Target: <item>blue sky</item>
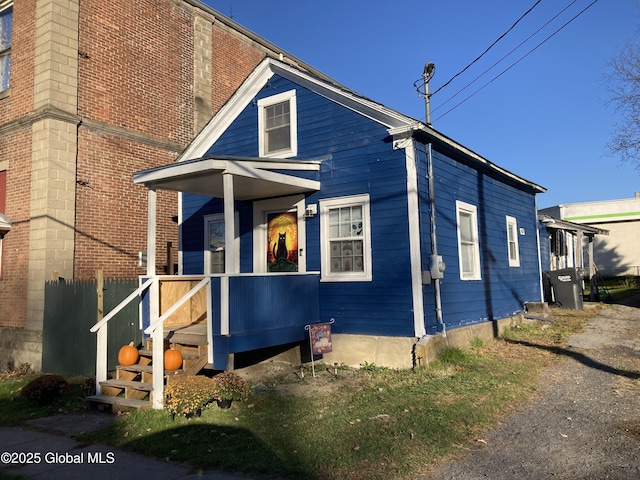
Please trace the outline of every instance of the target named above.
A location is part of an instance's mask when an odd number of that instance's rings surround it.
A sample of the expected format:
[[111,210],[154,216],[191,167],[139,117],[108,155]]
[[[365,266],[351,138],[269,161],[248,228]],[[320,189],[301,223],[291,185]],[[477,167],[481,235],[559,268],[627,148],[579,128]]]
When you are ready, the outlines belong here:
[[[617,54],[625,42],[638,39],[640,8],[637,0],[599,0],[574,20],[570,21],[594,0],[542,0],[517,26],[458,78],[431,97],[431,118],[433,127],[493,162],[548,189],[537,198],[539,208],[560,204],[632,197],[640,188],[640,171],[607,154],[606,145],[619,119],[613,107],[605,105],[609,95],[604,77],[609,59]],[[437,69],[429,85],[432,93],[475,59],[537,2],[533,0],[449,0],[443,1],[409,0],[386,1],[374,0],[271,0],[204,0],[210,6],[356,92],[410,116],[425,120],[425,105],[412,84],[421,77],[426,62],[433,62]],[[479,76],[544,25],[567,6],[567,10],[483,76]],[[569,21],[568,25],[546,41],[544,40]],[[449,99],[475,80],[467,89]]]

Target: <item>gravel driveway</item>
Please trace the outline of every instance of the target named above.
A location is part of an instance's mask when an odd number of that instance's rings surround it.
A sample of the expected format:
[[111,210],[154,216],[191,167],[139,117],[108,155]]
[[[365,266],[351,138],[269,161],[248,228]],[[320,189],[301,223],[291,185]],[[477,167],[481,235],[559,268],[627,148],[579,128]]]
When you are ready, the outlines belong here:
[[422,479],[440,480],[445,479],[568,479],[640,479],[640,296],[636,296],[622,305],[608,305],[599,315],[590,321],[584,333],[571,338],[567,349],[561,349],[558,353],[567,357],[559,364],[550,368],[545,372],[538,397],[528,406],[506,418],[502,424],[471,445],[461,449],[461,457],[441,463]]

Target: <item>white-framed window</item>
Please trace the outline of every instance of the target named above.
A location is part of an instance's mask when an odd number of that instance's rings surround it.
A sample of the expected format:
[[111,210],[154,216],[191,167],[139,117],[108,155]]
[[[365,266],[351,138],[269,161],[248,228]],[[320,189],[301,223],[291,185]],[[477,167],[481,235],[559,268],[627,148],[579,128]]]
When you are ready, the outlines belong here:
[[[225,223],[223,214],[204,215],[204,274],[218,274],[225,273]],[[235,217],[236,235],[235,233],[236,252],[239,253],[238,222],[238,215],[236,211]],[[239,255],[236,257],[236,267],[239,267]]]
[[258,100],[258,123],[259,145],[259,156],[264,157],[284,158],[297,156],[297,120],[296,91],[292,90]]
[[457,230],[460,276],[461,280],[481,280],[477,214],[477,210],[476,206],[460,201],[456,201]]
[[320,211],[321,259],[321,281],[370,281],[372,277],[370,206],[369,194],[323,200],[319,201]]
[[13,2],[0,1],[0,92],[4,92],[8,90],[10,86],[9,80],[10,76],[11,53],[12,39],[13,7]]
[[507,240],[508,249],[509,267],[520,267],[519,252],[518,231],[517,222],[516,218],[510,216],[506,216]]

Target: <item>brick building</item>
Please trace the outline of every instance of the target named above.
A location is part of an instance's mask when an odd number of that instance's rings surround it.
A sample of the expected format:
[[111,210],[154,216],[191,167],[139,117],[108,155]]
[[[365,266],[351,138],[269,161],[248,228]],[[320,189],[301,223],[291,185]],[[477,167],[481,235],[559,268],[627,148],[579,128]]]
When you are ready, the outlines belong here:
[[[197,0],[140,0],[134,3],[123,0],[0,0],[0,211],[10,222],[10,231],[0,242],[0,367],[28,363],[40,369],[45,282],[53,277],[91,279],[100,268],[106,277],[134,278],[145,272],[138,267],[138,253],[146,248],[146,190],[132,183],[132,172],[172,162],[261,60],[268,54],[308,69],[283,51]],[[166,268],[166,242],[176,242],[177,195],[160,191],[158,227],[158,272]]]

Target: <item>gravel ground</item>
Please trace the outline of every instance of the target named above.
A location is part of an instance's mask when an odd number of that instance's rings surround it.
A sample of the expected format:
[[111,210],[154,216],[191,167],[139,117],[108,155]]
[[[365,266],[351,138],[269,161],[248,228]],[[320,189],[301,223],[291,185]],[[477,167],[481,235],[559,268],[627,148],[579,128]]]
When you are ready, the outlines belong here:
[[609,305],[596,317],[590,321],[584,333],[571,338],[567,349],[560,351],[567,359],[545,371],[539,395],[530,405],[504,419],[501,425],[487,433],[473,444],[462,448],[460,457],[439,463],[424,479],[436,480],[515,479],[640,479],[640,296],[636,296],[621,305]]

